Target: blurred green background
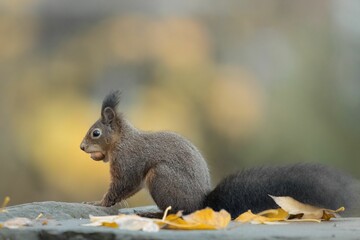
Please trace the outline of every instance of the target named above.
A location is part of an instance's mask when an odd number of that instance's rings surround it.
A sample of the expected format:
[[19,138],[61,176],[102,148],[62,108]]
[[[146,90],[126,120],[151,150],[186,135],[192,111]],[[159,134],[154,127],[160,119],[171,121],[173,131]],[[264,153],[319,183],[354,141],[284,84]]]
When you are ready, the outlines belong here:
[[[0,0],[0,199],[9,195],[12,199],[11,204],[45,200],[68,201],[83,201],[100,200],[109,183],[108,164],[93,161],[79,149],[80,142],[91,124],[98,118],[102,99],[112,89],[123,89],[121,109],[129,120],[141,130],[172,130],[184,135],[197,145],[208,161],[214,185],[226,175],[238,169],[266,164],[304,162],[316,162],[334,166],[360,177],[360,1],[326,0],[230,0],[216,1],[194,0],[110,0],[106,1],[86,0]],[[129,200],[130,207],[151,203],[151,199],[145,190]]]

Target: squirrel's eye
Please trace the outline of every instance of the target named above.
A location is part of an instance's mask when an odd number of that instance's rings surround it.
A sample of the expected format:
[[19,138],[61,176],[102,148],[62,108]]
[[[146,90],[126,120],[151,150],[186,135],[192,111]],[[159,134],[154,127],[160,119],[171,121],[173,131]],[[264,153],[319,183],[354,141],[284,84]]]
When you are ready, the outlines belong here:
[[102,133],[100,129],[97,128],[93,130],[91,134],[92,138],[96,139],[100,137]]

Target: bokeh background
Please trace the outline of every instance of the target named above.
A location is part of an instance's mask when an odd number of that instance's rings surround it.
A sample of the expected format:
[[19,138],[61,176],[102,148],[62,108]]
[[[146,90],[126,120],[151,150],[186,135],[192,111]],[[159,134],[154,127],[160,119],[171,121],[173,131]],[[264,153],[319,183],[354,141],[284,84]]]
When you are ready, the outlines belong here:
[[[197,145],[208,161],[214,185],[224,176],[238,169],[266,164],[278,164],[300,162],[316,162],[334,166],[360,178],[360,2],[349,0],[227,0],[217,1],[195,0],[60,0],[0,0],[0,200],[7,195],[12,198],[11,204],[48,200],[65,201],[83,201],[100,200],[109,183],[108,164],[93,161],[79,149],[80,142],[91,124],[98,118],[102,99],[111,89],[122,89],[123,95],[120,109],[136,127],[146,130],[172,130],[184,135]],[[151,203],[151,198],[145,190],[128,200],[130,207]]]

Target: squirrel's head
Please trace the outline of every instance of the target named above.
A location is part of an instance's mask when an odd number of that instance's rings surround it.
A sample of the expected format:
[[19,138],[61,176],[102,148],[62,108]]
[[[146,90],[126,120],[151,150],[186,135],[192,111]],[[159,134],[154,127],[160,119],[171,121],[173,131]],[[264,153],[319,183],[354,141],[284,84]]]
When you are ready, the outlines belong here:
[[115,91],[107,95],[104,100],[102,105],[101,112],[101,118],[94,123],[90,128],[84,138],[80,146],[81,150],[87,153],[89,153],[92,159],[98,161],[102,160],[105,162],[109,161],[109,153],[111,150],[120,139],[121,123],[122,120],[121,115],[117,111],[117,107],[120,101],[120,91]]

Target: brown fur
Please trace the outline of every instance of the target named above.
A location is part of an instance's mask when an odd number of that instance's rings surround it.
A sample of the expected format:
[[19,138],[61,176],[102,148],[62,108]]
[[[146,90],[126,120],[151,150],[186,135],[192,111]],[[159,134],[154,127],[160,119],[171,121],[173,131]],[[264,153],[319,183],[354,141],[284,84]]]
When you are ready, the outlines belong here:
[[147,173],[145,177],[145,182],[148,189],[150,189],[152,186],[153,181],[156,176],[155,174],[155,170],[154,169],[150,169]]
[[[108,190],[99,204],[108,207],[130,197],[146,185],[152,197],[159,208],[163,210],[170,206],[175,211],[182,210],[186,212],[191,212],[201,208],[206,195],[210,190],[210,178],[208,169],[205,161],[200,153],[194,145],[184,138],[177,134],[169,132],[144,132],[139,130],[134,127],[117,111],[116,107],[119,101],[119,92],[115,92],[110,94],[105,98],[103,103],[101,117],[89,130],[81,144],[81,149],[89,153],[96,151],[104,153],[104,159],[96,159],[110,162],[110,166],[111,182]],[[99,138],[93,138],[93,131],[96,129],[101,130],[102,134]]]

